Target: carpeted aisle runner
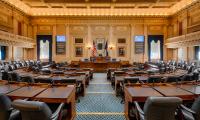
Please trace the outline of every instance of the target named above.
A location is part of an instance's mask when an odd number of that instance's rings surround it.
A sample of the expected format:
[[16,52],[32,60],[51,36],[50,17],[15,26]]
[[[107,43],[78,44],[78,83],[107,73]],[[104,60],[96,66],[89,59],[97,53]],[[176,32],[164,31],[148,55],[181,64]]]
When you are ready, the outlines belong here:
[[94,73],[94,77],[87,89],[86,96],[81,98],[80,99],[80,103],[77,103],[76,106],[77,115],[75,119],[76,120],[125,120],[124,111],[124,104],[122,104],[120,103],[121,99],[116,97],[112,88],[109,81],[107,81],[105,73]]

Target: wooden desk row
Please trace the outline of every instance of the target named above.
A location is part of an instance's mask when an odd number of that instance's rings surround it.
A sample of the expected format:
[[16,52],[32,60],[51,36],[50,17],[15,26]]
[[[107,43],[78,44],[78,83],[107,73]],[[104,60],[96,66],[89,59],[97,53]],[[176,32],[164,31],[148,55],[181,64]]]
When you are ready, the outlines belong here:
[[74,72],[70,73],[72,72],[68,72],[68,74],[62,75],[51,75],[53,74],[48,75],[36,74],[32,72],[27,72],[23,70],[17,70],[14,72],[16,72],[22,77],[27,76],[27,75],[31,76],[35,79],[45,78],[47,79],[51,78],[53,81],[57,81],[68,78],[76,79],[78,83],[81,83],[81,89],[82,87],[81,95],[84,96],[85,96],[86,90],[87,85],[89,85],[90,77],[88,74],[89,74],[87,71],[85,75],[80,74],[78,75],[73,75]]
[[139,78],[139,81],[143,82],[141,83],[146,83],[150,75],[151,76],[159,76],[163,79],[164,79],[170,76],[183,76],[184,74],[183,72],[179,73],[174,73],[168,74],[170,73],[163,74],[149,75],[133,75],[134,73],[134,71],[131,72],[131,71],[127,72],[126,73],[126,74],[118,76],[115,76],[113,72],[112,73],[112,79],[115,79],[112,81],[114,81],[116,96],[118,93],[118,91],[117,91],[120,86],[119,87],[120,82],[123,82],[125,77],[134,77]]
[[197,97],[200,95],[200,86],[199,84],[195,84],[189,83],[191,84],[181,84],[177,85],[165,84],[160,84],[153,86],[149,86],[148,84],[144,85],[134,86],[126,86],[125,89],[125,114],[127,119],[129,119],[129,111],[133,102],[136,101],[144,103],[149,96],[158,96],[174,97],[174,96],[182,98],[185,101],[192,101]]
[[68,115],[67,115],[69,118],[71,120],[75,117],[76,113],[75,106],[75,87],[74,85],[60,86],[51,87],[49,86],[28,86],[24,84],[2,84],[1,82],[0,87],[0,94],[5,94],[13,100],[18,99],[23,99],[27,98],[30,100],[35,100],[44,102],[49,103],[64,103],[68,106],[67,111],[68,111]]

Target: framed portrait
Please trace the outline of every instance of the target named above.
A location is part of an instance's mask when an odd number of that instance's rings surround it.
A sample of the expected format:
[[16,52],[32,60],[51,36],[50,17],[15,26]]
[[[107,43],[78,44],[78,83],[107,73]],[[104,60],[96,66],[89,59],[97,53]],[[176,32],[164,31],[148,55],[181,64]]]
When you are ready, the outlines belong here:
[[75,56],[78,57],[82,57],[83,55],[83,47],[79,46],[76,46],[75,49]]
[[125,47],[118,47],[118,56],[121,57],[125,57]]
[[124,38],[118,38],[118,43],[121,44],[125,44],[126,43],[126,39]]
[[83,38],[75,38],[75,44],[82,44],[83,42]]

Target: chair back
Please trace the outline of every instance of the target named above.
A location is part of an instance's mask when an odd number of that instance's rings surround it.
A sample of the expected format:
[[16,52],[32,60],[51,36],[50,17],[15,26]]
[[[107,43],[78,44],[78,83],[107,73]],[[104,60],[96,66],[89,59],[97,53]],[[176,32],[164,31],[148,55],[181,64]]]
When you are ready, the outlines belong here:
[[178,106],[182,103],[182,99],[177,97],[149,97],[146,101],[144,107],[144,119],[147,120],[175,120],[175,112]]
[[11,81],[15,81],[20,82],[21,80],[19,74],[15,72],[12,72],[11,75]]
[[196,112],[196,116],[197,120],[200,120],[200,97],[196,98],[196,99],[192,105],[191,109]]
[[169,76],[167,77],[165,82],[169,83],[176,82],[177,83],[179,79],[179,77],[175,76]]
[[21,114],[22,120],[50,120],[52,115],[52,111],[50,109],[44,102],[32,101],[19,100],[15,100],[12,104],[12,106],[16,109],[20,110]]
[[191,81],[192,79],[192,75],[188,74],[184,74],[186,75],[182,76],[181,81]]
[[0,120],[9,120],[9,119],[11,112],[10,107],[11,109],[11,101],[6,95],[2,94],[0,94],[0,117],[1,115]]
[[22,82],[33,83],[35,83],[34,79],[32,78],[34,77],[29,76],[25,76],[22,78]]
[[139,82],[139,78],[137,77],[125,77],[124,80],[124,84],[131,83],[135,83]]
[[149,83],[160,83],[161,81],[161,77],[157,76],[150,76],[147,81]]
[[52,79],[50,78],[37,78],[33,80],[36,82],[34,83],[47,83],[52,84]]
[[114,75],[122,75],[126,73],[123,71],[116,71],[115,70]]
[[9,66],[9,71],[11,71],[15,70],[15,69],[14,65],[9,65],[8,68]]
[[76,83],[76,79],[74,78],[64,78],[66,79],[56,80],[54,81],[55,85],[56,83],[67,84],[71,84],[75,85]]

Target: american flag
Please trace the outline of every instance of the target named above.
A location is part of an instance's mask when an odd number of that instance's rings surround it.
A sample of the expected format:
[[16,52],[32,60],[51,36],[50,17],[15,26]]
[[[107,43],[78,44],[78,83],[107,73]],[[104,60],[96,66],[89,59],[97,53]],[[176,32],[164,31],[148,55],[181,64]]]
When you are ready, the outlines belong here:
[[108,45],[106,40],[105,48],[106,56],[108,56]]
[[95,57],[97,53],[97,51],[96,46],[94,41],[93,44],[92,56]]

